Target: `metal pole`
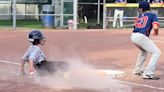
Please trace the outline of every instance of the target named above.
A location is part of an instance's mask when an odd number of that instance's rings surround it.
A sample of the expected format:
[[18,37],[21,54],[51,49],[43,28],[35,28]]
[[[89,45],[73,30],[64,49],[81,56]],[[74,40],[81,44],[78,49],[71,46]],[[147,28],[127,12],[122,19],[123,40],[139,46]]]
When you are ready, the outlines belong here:
[[52,0],[52,3],[50,4],[55,5],[55,0]]
[[106,5],[106,0],[103,0],[103,29],[106,29],[106,24],[105,26],[106,20],[106,10],[105,3]]
[[98,4],[97,13],[97,24],[100,24],[100,0],[98,0]]
[[60,27],[63,27],[64,23],[64,0],[61,0],[61,10],[60,23]]
[[77,29],[77,15],[78,9],[77,11],[78,5],[78,0],[74,0],[73,5],[73,19],[74,23],[73,21],[74,25],[73,23],[73,29]]
[[13,18],[13,28],[15,31],[16,27],[16,0],[13,0],[13,6],[12,10],[13,8],[13,14],[12,12]]
[[12,2],[13,4],[12,0],[10,0],[10,8],[9,12],[10,16],[10,21],[12,18]]

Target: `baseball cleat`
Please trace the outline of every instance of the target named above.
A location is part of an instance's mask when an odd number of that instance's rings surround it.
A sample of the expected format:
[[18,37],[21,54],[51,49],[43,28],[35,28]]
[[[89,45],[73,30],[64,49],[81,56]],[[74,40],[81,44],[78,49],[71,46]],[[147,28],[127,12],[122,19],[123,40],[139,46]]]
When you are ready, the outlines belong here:
[[139,71],[141,72],[136,72],[132,74],[135,75],[141,76],[143,73],[143,71]]
[[153,75],[143,75],[143,79],[147,79],[154,80],[158,80],[161,79],[157,76]]

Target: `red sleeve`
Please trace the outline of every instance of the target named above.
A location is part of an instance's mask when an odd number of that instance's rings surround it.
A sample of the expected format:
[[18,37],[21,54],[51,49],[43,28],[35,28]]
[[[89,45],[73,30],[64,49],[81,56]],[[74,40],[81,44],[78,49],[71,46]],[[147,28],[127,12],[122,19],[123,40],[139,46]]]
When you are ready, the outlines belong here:
[[160,25],[160,23],[156,21],[155,20],[152,24],[152,25],[157,24],[159,27]]

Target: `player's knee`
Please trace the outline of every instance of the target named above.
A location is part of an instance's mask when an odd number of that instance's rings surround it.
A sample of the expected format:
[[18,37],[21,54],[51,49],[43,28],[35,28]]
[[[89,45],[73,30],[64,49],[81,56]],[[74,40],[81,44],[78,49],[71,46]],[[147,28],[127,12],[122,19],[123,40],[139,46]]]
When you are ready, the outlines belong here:
[[160,49],[159,51],[158,49],[155,53],[152,54],[155,56],[156,56],[160,57],[161,53]]
[[159,49],[158,53],[159,57],[161,55],[161,51]]
[[140,56],[146,56],[147,54],[147,52],[145,51],[141,51],[139,55]]

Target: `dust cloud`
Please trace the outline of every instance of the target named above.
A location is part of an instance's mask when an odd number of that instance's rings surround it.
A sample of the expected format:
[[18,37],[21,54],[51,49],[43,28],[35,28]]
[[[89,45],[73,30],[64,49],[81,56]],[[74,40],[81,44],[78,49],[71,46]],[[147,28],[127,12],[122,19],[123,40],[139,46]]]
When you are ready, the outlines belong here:
[[40,85],[45,86],[56,89],[60,90],[67,89],[75,89],[79,88],[79,89],[96,90],[102,92],[131,92],[131,87],[120,83],[116,80],[110,77],[106,76],[102,76],[96,73],[95,68],[93,66],[86,64],[85,64],[79,59],[67,59],[67,60],[69,64],[69,68],[67,72],[63,74],[59,73],[54,73],[56,74],[52,75],[41,77],[42,76],[38,77],[35,78],[35,82]]

